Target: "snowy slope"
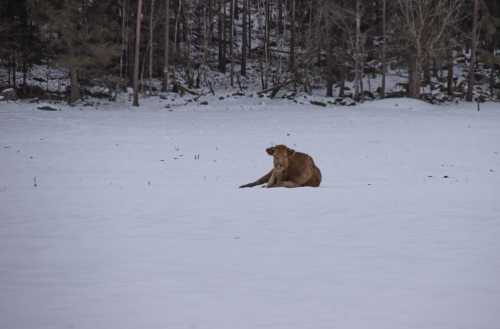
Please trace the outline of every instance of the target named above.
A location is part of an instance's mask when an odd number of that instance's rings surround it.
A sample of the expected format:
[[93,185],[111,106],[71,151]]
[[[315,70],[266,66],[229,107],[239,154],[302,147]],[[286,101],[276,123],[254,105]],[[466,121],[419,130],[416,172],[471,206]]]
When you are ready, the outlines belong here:
[[[99,110],[63,107],[59,112],[38,111],[33,104],[0,103],[0,329],[88,328],[93,329],[198,328],[217,329],[298,328],[303,329],[350,328],[497,329],[500,317],[500,105],[485,103],[479,113],[472,104],[437,107],[402,99],[372,102],[352,108],[318,107],[261,99],[209,100],[210,106],[174,106],[166,110],[163,103],[151,99],[139,110],[117,105],[102,106]],[[273,163],[263,149],[274,143],[283,143],[313,156],[323,175],[323,187],[295,189],[237,189],[238,185],[259,178]]]

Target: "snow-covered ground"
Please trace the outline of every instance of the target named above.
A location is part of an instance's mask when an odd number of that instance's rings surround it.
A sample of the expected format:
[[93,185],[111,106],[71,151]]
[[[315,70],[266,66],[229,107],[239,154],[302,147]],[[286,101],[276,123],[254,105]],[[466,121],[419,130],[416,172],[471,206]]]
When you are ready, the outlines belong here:
[[[117,105],[81,109],[64,107],[58,112],[38,111],[35,104],[0,102],[0,329],[60,329],[64,328],[115,329],[183,328],[190,329],[332,329],[407,329],[497,329],[500,322],[500,104],[483,104],[479,113],[475,105],[463,104],[437,107],[402,99],[371,102],[355,107],[318,107],[256,98],[209,100],[209,106],[186,105],[163,108],[167,101],[146,100],[140,110]],[[324,175],[321,188],[283,189],[240,189],[236,186],[262,176],[273,162],[263,149],[278,142],[312,155]]]

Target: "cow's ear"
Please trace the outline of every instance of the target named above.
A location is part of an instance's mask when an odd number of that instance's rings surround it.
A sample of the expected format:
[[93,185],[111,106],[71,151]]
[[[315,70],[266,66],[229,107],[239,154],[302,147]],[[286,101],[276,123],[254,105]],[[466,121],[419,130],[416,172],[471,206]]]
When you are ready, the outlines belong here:
[[287,152],[289,156],[292,156],[296,151],[292,149],[288,148],[287,147]]
[[266,149],[266,151],[269,155],[273,155],[275,151],[275,147],[270,147]]

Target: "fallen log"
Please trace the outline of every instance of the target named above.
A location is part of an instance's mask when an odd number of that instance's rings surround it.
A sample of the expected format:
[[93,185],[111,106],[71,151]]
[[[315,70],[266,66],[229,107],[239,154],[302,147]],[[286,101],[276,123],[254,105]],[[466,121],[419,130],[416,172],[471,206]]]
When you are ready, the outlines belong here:
[[190,95],[197,96],[201,96],[200,93],[197,92],[189,89],[190,88],[185,87],[179,83],[177,82],[175,82],[174,85],[174,89],[177,88],[178,92],[179,90],[181,95],[183,95],[185,93],[192,94]]
[[274,98],[279,91],[294,81],[295,80],[289,80],[277,85],[275,85],[273,86],[264,90],[258,92],[257,94],[260,96],[269,92],[271,92],[272,93],[268,96],[271,98]]

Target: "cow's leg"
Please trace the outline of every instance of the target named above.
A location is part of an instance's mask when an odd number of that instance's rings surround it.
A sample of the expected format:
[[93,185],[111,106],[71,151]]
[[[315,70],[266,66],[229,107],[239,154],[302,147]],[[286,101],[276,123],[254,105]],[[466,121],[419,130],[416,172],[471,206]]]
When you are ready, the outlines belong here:
[[255,187],[253,186],[261,185],[267,182],[268,182],[272,175],[273,171],[272,169],[270,172],[265,175],[254,182],[250,183],[240,186],[240,188]]

